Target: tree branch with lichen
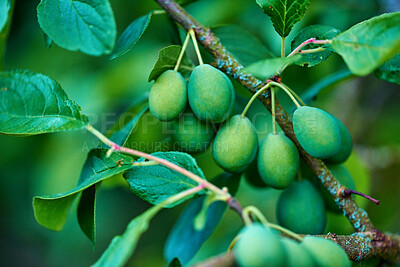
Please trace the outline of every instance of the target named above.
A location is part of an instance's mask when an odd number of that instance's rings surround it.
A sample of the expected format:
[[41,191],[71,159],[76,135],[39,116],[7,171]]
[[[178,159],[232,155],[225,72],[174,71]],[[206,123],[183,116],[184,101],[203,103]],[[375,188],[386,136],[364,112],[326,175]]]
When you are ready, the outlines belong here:
[[[384,259],[393,262],[400,262],[400,241],[398,235],[384,234],[377,230],[375,228],[365,211],[358,206],[350,194],[345,193],[345,187],[339,183],[322,160],[310,156],[300,145],[293,131],[292,121],[282,106],[276,100],[275,105],[276,120],[284,132],[296,145],[302,158],[311,168],[322,184],[332,196],[339,207],[352,224],[356,233],[352,235],[341,238],[332,239],[343,247],[351,259],[356,260],[363,260],[369,257],[378,255]],[[243,68],[240,62],[231,55],[209,28],[202,25],[173,0],[155,0],[166,12],[171,18],[187,30],[194,29],[197,39],[202,46],[214,56],[216,60],[216,64],[219,69],[232,77],[251,92],[255,93],[266,84],[248,73],[240,72]],[[259,95],[258,98],[265,106],[271,112],[271,98],[268,90],[267,92]],[[353,243],[340,242],[347,239],[352,240],[356,240],[359,242]],[[279,77],[271,77],[270,79],[280,83]],[[359,253],[355,258],[353,253],[356,249]],[[328,234],[325,238],[331,239]],[[361,250],[358,250],[361,247],[365,247]],[[361,238],[362,234],[366,237]]]

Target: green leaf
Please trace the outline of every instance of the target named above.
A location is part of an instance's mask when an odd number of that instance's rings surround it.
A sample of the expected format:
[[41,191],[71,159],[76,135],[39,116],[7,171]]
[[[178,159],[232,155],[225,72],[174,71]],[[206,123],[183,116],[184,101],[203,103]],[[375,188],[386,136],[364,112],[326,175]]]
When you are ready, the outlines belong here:
[[399,84],[400,86],[400,53],[393,57],[393,58],[386,62],[380,67],[375,71],[375,75],[379,78],[390,82]]
[[96,206],[95,206],[97,194],[97,190],[100,183],[91,186],[87,189],[82,191],[81,197],[79,201],[77,212],[77,216],[79,225],[82,230],[85,234],[92,242],[93,250],[95,247],[96,241],[96,237],[95,210]]
[[287,66],[293,64],[299,60],[301,56],[300,53],[292,56],[284,58],[270,58],[259,61],[252,64],[248,66],[241,70],[243,72],[248,72],[260,79],[265,80],[275,75],[280,75]]
[[178,3],[179,5],[183,5],[181,6],[189,4],[198,0],[178,0],[174,2]]
[[107,266],[111,266],[115,267],[124,266],[134,251],[141,235],[147,230],[149,226],[149,222],[163,206],[159,205],[151,208],[139,216],[135,218],[128,224],[127,228],[123,234],[119,236],[115,236],[112,240],[109,246],[98,261],[93,265],[94,267]]
[[123,32],[117,42],[110,57],[110,59],[116,58],[130,51],[131,49],[137,42],[141,37],[147,28],[151,20],[153,12],[149,12],[149,13],[143,16],[138,18],[131,23]]
[[11,1],[9,0],[0,0],[0,32],[1,32],[7,23],[8,18],[8,14],[11,7]]
[[283,38],[287,36],[290,32],[292,28],[296,23],[302,19],[309,5],[310,1],[308,0],[256,0],[257,4],[261,7],[264,13],[271,17],[271,20],[276,31]]
[[[319,25],[313,25],[305,28],[300,31],[293,40],[291,44],[292,51],[298,47],[302,43],[307,40],[311,38],[315,38],[317,40],[323,40],[332,39],[340,33],[340,31],[331,26]],[[327,50],[329,49],[323,51],[314,53],[305,54],[301,54],[301,58],[295,63],[297,65],[311,67],[316,65],[326,60],[331,54],[331,50]],[[322,46],[318,44],[309,44],[301,50],[310,49],[314,49]]]
[[[162,165],[154,165],[152,166],[138,166],[131,169],[124,174],[125,179],[127,180],[133,193],[135,194],[144,200],[152,204],[159,204],[167,198],[183,191],[197,186],[196,182],[185,176]],[[157,157],[168,160],[189,171],[203,178],[204,178],[204,174],[198,166],[194,158],[188,154],[179,152],[157,152],[151,154]],[[178,202],[166,207],[173,207],[181,202]],[[144,158],[140,158],[138,162],[143,162]]]
[[66,220],[68,210],[74,198],[82,191],[112,176],[123,172],[131,168],[132,168],[132,158],[118,153],[113,153],[110,157],[106,158],[107,149],[94,149],[89,152],[88,159],[84,165],[78,185],[73,189],[64,193],[55,194],[44,196],[33,197],[33,205],[35,217],[38,223],[47,228],[57,231],[62,229]]
[[381,15],[355,25],[348,30],[335,37],[332,42],[332,46],[337,53],[341,55],[352,73],[362,76],[369,74],[400,51],[400,12]]
[[[95,210],[96,196],[99,183],[94,186],[92,186],[82,192],[82,196],[80,200],[77,212],[77,216],[80,227],[86,236],[92,241],[93,247],[95,246],[95,239],[96,235],[95,226]],[[128,113],[133,113],[134,116],[120,129],[116,129],[109,139],[121,146],[123,146],[135,127],[138,121],[141,117],[148,109],[147,98],[145,98],[146,103],[143,107],[143,99],[139,99],[129,110]],[[98,155],[95,153],[89,153],[84,165],[82,171],[78,184],[83,183],[87,178],[86,172],[91,170],[92,166],[91,162],[95,161]],[[118,126],[123,122],[119,121],[115,124]],[[126,119],[130,115],[132,114],[128,114],[123,118]],[[104,144],[100,148],[107,148]],[[137,106],[137,105],[139,105],[139,110]]]
[[[148,80],[149,82],[158,78],[161,74],[167,70],[174,68],[180,53],[182,47],[178,45],[172,45],[161,49],[158,54],[158,58],[149,76]],[[180,65],[179,70],[182,74],[184,76],[190,73],[193,68],[193,63],[188,59],[185,54]]]
[[316,99],[317,95],[323,90],[333,87],[344,81],[352,78],[355,77],[350,71],[346,69],[347,70],[342,70],[334,73],[324,78],[313,85],[308,89],[301,95],[301,99],[308,105],[309,104]]
[[172,261],[171,260],[167,266],[168,267],[181,267],[182,265],[179,260],[178,258],[173,258]]
[[116,26],[112,10],[108,0],[42,0],[37,7],[38,22],[43,31],[58,45],[66,49],[73,51],[79,50],[86,54],[96,56],[110,53],[114,45],[116,36]]
[[87,122],[87,118],[81,114],[81,108],[74,102],[69,99],[58,83],[44,75],[24,70],[18,71],[0,72],[0,133],[15,135],[30,135],[63,131],[76,130],[86,126]]
[[[183,211],[170,232],[164,248],[164,258],[168,261],[178,258],[182,265],[186,265],[195,255],[202,245],[212,234],[222,218],[227,207],[226,203],[220,201],[209,203],[205,203],[207,200],[207,196],[200,196],[189,203]],[[236,192],[239,185],[241,175],[235,174],[223,173],[211,181],[219,187],[227,186],[231,195],[235,195]],[[203,227],[199,227],[199,219],[204,223],[200,223]],[[202,217],[206,218],[198,218],[200,214]]]
[[225,48],[245,66],[255,62],[266,58],[270,58],[275,57],[264,44],[255,36],[244,28],[237,26],[230,25],[228,26],[221,26],[212,28],[212,30],[216,36],[220,39]]

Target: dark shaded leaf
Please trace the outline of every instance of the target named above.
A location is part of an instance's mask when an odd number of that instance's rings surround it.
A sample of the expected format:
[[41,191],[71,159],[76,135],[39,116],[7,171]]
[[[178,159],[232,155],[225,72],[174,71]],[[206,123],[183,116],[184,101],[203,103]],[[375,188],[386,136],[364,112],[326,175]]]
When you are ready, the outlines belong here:
[[106,158],[107,149],[94,149],[89,152],[88,159],[85,163],[82,170],[80,181],[75,188],[67,192],[43,196],[34,197],[33,201],[33,205],[35,217],[38,223],[47,228],[58,231],[62,229],[65,223],[67,217],[67,213],[73,199],[82,191],[108,178],[132,168],[132,158],[118,153],[113,153],[110,157]]
[[135,218],[128,224],[127,228],[123,234],[119,236],[115,236],[106,250],[101,257],[93,266],[111,266],[116,267],[123,266],[127,262],[134,251],[141,235],[148,230],[149,222],[162,207],[162,205],[158,205],[151,208],[139,216]]
[[[226,203],[219,201],[210,203],[206,200],[211,200],[206,196],[202,196],[191,201],[181,214],[170,233],[167,240],[164,250],[164,256],[167,261],[170,261],[177,257],[184,266],[193,258],[202,245],[212,234],[222,218],[227,207]],[[224,173],[211,181],[220,187],[227,186],[232,196],[236,193],[240,180],[240,175]]]
[[[135,194],[144,200],[152,204],[159,204],[167,198],[183,191],[197,186],[196,182],[185,176],[162,165],[154,165],[152,166],[138,166],[131,169],[124,174],[125,179],[127,180],[133,193]],[[174,163],[183,168],[203,178],[204,178],[204,174],[198,166],[194,158],[188,154],[179,152],[157,152],[151,154],[157,157],[162,158]],[[166,207],[171,207],[180,203],[178,202],[174,204]],[[143,157],[138,162],[144,162]]]
[[322,90],[330,88],[348,79],[355,77],[350,71],[346,69],[346,70],[339,71],[328,76],[319,81],[313,85],[308,89],[300,96],[301,98],[307,105],[311,103],[317,96]]
[[248,72],[260,79],[265,80],[275,75],[280,75],[286,67],[297,62],[300,59],[301,55],[297,54],[292,56],[284,58],[271,58],[262,60],[252,64],[241,70],[247,72]]
[[[161,49],[158,54],[158,58],[149,76],[148,81],[151,81],[156,79],[165,71],[170,69],[174,69],[180,53],[182,47],[177,45],[172,45]],[[188,57],[184,55],[179,68],[179,72],[181,72],[183,76],[185,76],[190,73],[194,66]]]
[[0,72],[0,133],[14,135],[30,135],[54,132],[76,130],[85,127],[87,123],[87,118],[81,114],[81,108],[73,101],[68,99],[66,94],[58,83],[44,75],[24,70],[18,71]]
[[84,233],[92,242],[93,250],[96,243],[96,237],[95,210],[96,206],[95,205],[97,193],[97,188],[99,185],[99,183],[96,184],[91,186],[87,189],[82,191],[81,197],[79,201],[77,212],[77,216],[78,222],[80,227]]
[[302,19],[309,5],[310,0],[256,0],[257,4],[261,7],[265,14],[269,15],[276,31],[281,37],[286,37],[290,32],[294,25],[295,24]]
[[390,82],[399,84],[400,86],[400,53],[393,57],[393,58],[386,62],[380,67],[375,71],[375,75],[379,78]]
[[[332,39],[340,33],[340,31],[330,26],[320,25],[312,25],[301,30],[292,41],[291,46],[292,51],[298,47],[302,43],[307,40],[311,38],[316,38],[314,39],[321,40]],[[314,53],[306,54],[302,54],[299,60],[295,64],[300,66],[311,67],[316,65],[326,60],[331,54],[331,50],[326,50]],[[314,49],[322,46],[318,44],[309,44],[303,48],[303,50],[308,49]]]
[[141,37],[147,28],[151,20],[153,12],[149,12],[149,13],[143,16],[138,18],[131,23],[123,32],[117,42],[110,57],[110,59],[116,58],[130,51],[131,49],[137,42]]
[[264,44],[255,36],[244,28],[237,26],[230,25],[226,26],[215,27],[211,29],[217,37],[221,40],[221,42],[230,53],[236,58],[245,66],[255,62],[266,58],[270,58],[275,57]]

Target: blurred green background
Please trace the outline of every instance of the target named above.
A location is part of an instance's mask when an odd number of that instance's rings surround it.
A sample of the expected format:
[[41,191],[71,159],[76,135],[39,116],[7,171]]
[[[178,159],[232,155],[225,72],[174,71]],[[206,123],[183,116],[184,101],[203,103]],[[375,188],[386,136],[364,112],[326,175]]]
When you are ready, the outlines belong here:
[[[88,150],[98,144],[94,137],[84,131],[50,134],[24,138],[0,136],[0,211],[0,266],[87,266],[96,261],[107,246],[114,235],[122,233],[130,220],[150,206],[129,192],[121,177],[102,184],[97,203],[97,248],[93,251],[89,241],[80,230],[76,218],[76,206],[72,207],[66,226],[61,232],[53,232],[42,227],[35,222],[32,206],[33,196],[67,191],[75,186]],[[17,0],[6,56],[6,69],[28,69],[45,74],[59,82],[70,98],[76,101],[98,129],[105,132],[130,105],[149,91],[151,84],[146,80],[157,58],[158,50],[172,43],[173,31],[165,15],[154,16],[148,29],[133,50],[120,58],[110,61],[107,56],[91,57],[78,52],[71,52],[60,48],[54,44],[50,48],[46,48],[44,36],[36,20],[36,7],[39,1]],[[365,201],[359,202],[366,209],[377,228],[384,231],[400,232],[400,119],[400,87],[370,76],[352,79],[322,92],[313,104],[333,114],[345,123],[353,137],[355,145],[354,153],[346,165],[355,178],[358,189],[382,201],[380,207]],[[200,0],[187,6],[187,10],[202,23],[209,26],[232,24],[240,25],[255,35],[277,56],[280,50],[280,38],[274,31],[270,21],[253,0]],[[399,2],[395,0],[312,0],[304,19],[296,25],[288,38],[287,44],[302,27],[314,24],[331,25],[343,31],[356,23],[382,13],[400,10]],[[150,230],[143,235],[133,258],[129,262],[129,266],[162,266],[166,264],[163,258],[163,246],[169,231],[184,205],[172,209],[164,210],[151,222]],[[345,69],[345,65],[337,55],[332,55],[327,61],[311,69],[294,66],[289,68],[283,77],[283,81],[300,94],[313,84],[333,72]],[[225,251],[242,224],[237,215],[229,210],[214,233],[195,257],[194,262]],[[269,220],[275,221],[275,203],[280,191],[271,189],[254,189],[242,180],[237,196],[243,205],[256,205],[264,212]],[[119,35],[132,20],[158,7],[153,1],[136,1],[110,0],[116,20]],[[138,140],[164,140],[162,123],[153,120],[150,127],[144,119],[137,130]],[[270,116],[258,102],[249,110],[260,133],[260,139],[270,131]],[[220,172],[208,151],[195,157],[209,180]],[[343,216],[329,214],[327,230],[337,233],[351,233],[351,227]],[[238,111],[250,95],[238,86]],[[280,101],[290,108],[289,101],[283,94],[278,94]],[[150,133],[143,137],[145,129]],[[242,46],[246,48],[246,38]],[[285,52],[290,52],[288,44]]]

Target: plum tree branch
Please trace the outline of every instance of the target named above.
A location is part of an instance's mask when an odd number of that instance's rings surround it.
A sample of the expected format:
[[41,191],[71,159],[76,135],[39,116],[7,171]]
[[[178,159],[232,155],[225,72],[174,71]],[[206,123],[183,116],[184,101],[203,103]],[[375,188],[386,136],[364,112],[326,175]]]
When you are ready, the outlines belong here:
[[[366,212],[357,205],[351,195],[344,195],[340,193],[345,187],[341,185],[324,163],[323,161],[312,157],[301,147],[294,134],[291,120],[287,113],[277,100],[275,106],[276,121],[285,133],[296,145],[302,158],[311,168],[322,184],[332,196],[339,207],[352,224],[356,232],[365,232],[380,233],[375,228]],[[188,31],[194,29],[197,39],[202,46],[214,56],[217,61],[217,67],[222,71],[231,76],[249,90],[250,92],[255,93],[266,84],[248,73],[244,72],[240,72],[243,68],[240,62],[233,57],[221,43],[219,39],[215,36],[209,28],[202,25],[173,0],[155,0],[166,12],[170,17]],[[391,235],[381,234],[386,243],[385,249],[373,242],[368,245],[372,253],[365,254],[369,256],[378,255],[387,260],[398,261],[400,260],[395,256],[400,254],[400,241],[398,237],[395,238]],[[271,99],[270,92],[268,91],[258,96],[259,100],[271,111]],[[279,78],[273,77],[271,79],[279,82]]]

